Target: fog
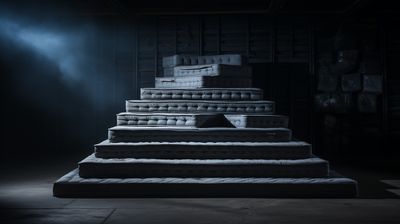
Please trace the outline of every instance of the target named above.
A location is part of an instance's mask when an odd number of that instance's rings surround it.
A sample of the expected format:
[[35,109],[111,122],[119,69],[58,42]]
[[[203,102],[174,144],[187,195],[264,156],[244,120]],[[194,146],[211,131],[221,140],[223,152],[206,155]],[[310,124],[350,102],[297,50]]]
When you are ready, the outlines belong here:
[[[2,104],[1,115],[3,128],[14,130],[0,137],[3,141],[16,140],[20,142],[19,148],[35,147],[35,150],[62,151],[66,152],[83,150],[89,152],[93,150],[92,146],[107,137],[107,128],[115,125],[115,114],[124,110],[124,100],[134,98],[136,92],[133,88],[133,69],[125,69],[123,73],[119,72],[116,54],[116,45],[130,52],[133,41],[130,36],[124,39],[116,39],[117,26],[115,20],[109,17],[83,16],[78,15],[73,11],[48,6],[28,7],[22,8],[6,3],[0,3],[0,91]],[[15,147],[5,145],[3,149],[17,154]]]

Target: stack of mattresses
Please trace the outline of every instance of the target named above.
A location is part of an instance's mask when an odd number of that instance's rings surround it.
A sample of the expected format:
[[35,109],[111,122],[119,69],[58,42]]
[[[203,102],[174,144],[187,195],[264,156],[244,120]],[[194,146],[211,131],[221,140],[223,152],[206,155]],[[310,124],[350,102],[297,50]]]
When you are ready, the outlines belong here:
[[79,168],[65,175],[54,184],[54,195],[60,197],[180,197],[184,196],[239,197],[353,197],[357,195],[357,182],[341,176],[329,170],[328,162],[313,155],[309,144],[301,141],[293,141],[287,117],[274,114],[274,102],[263,100],[262,90],[251,88],[251,70],[241,55],[190,56],[176,55],[163,59],[165,73],[170,77],[156,78],[156,88],[141,89],[141,100],[126,100],[126,111],[117,115],[117,126],[108,129],[108,139],[94,146],[94,153],[79,163]]

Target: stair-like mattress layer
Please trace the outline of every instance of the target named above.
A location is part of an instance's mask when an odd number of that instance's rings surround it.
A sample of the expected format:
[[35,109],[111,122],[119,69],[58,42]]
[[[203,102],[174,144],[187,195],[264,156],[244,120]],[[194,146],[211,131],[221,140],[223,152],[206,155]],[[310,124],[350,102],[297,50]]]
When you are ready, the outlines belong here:
[[117,126],[108,129],[108,139],[94,146],[94,153],[78,163],[80,168],[65,175],[54,184],[53,194],[58,197],[336,197],[357,197],[357,182],[330,171],[328,162],[313,155],[310,144],[292,140],[291,131],[288,127],[288,117],[275,114],[275,102],[263,100],[263,90],[251,87],[252,82],[251,67],[247,67],[247,61],[240,54],[203,56],[177,55],[163,58],[164,77],[155,77],[155,88],[141,88],[140,100],[126,100],[126,112],[117,114]]
[[330,176],[325,178],[254,178],[250,177],[246,178],[124,178],[126,179],[112,178],[99,179],[95,178],[83,178],[79,177],[77,168],[60,178],[54,185],[53,191],[55,196],[60,197],[163,197],[278,197],[294,198],[313,197],[332,198],[357,197],[357,183],[349,178],[345,178],[331,171]]
[[162,64],[163,62],[163,67],[166,68],[185,65],[196,65],[217,64],[238,65],[238,66],[245,65],[246,63],[245,57],[244,57],[239,54],[225,54],[223,55],[209,55],[205,56],[189,55],[176,55],[165,57],[163,59]]
[[166,159],[252,159],[303,159],[311,157],[311,145],[307,143],[294,141],[290,142],[139,142],[131,143],[127,142],[117,143],[112,143],[106,140],[95,145],[95,155],[99,158],[143,158]]
[[230,65],[216,64],[210,64],[208,65],[200,65],[180,66],[174,67],[174,74],[173,72],[174,77],[197,76],[221,76],[233,78],[236,77],[247,78],[251,78],[251,67],[245,66]]
[[212,119],[216,116],[213,114],[205,115],[207,114],[142,114],[134,113],[125,112],[117,114],[117,125],[120,126],[124,125],[139,126],[175,126],[198,127],[202,127],[208,120]]
[[209,128],[165,127],[143,127],[121,126],[117,126],[110,128],[108,133],[110,142],[177,142],[181,141],[192,142],[250,142],[286,142],[291,140],[291,130],[284,128]]
[[175,89],[153,88],[141,88],[141,99],[144,100],[222,100],[227,101],[232,100],[241,101],[245,101],[263,100],[263,92],[261,89],[253,88],[207,88],[185,89]]
[[126,100],[126,111],[134,113],[137,112],[171,113],[222,113],[255,114],[274,114],[274,101],[220,101],[186,100]]
[[279,127],[288,128],[288,119],[286,116],[276,115],[233,115],[211,114],[184,114],[162,113],[154,113],[152,114],[124,112],[117,114],[117,126],[157,126],[196,127],[229,127],[246,128],[250,127],[261,128],[277,128]]
[[226,114],[228,115],[224,115],[235,127],[240,128],[275,128],[280,127],[287,128],[289,120],[287,116],[277,115],[252,115],[232,114]]
[[159,77],[155,78],[155,87],[158,88],[210,88],[217,87],[238,88],[246,88],[252,86],[252,79],[250,78],[225,77],[216,76],[188,76],[184,77]]
[[210,159],[206,160],[192,159],[147,159],[125,158],[117,158],[105,159],[96,157],[93,153],[79,163],[79,173],[82,178],[136,178],[163,177],[180,177],[184,178],[189,177],[326,177],[328,174],[328,162],[319,158],[312,158],[293,160],[274,160],[252,159]]

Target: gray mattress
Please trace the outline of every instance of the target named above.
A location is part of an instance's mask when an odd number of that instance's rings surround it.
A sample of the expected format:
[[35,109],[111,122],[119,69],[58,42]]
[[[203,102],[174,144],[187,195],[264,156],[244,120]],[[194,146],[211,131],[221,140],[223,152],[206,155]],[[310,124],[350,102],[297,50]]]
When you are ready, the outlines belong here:
[[208,88],[186,89],[174,89],[152,88],[141,88],[141,99],[144,100],[225,100],[223,101],[232,100],[240,101],[243,100],[263,100],[263,92],[261,89],[253,88]]
[[223,87],[230,88],[247,88],[252,87],[252,79],[250,78],[228,77],[212,76],[188,76],[184,77],[159,77],[155,78],[155,87],[158,88],[225,88]]
[[184,114],[162,113],[157,113],[149,114],[124,112],[117,114],[117,126],[148,126],[159,127],[163,126],[180,127],[229,127],[246,128],[250,127],[261,128],[276,128],[280,127],[284,128],[288,128],[288,119],[286,116],[274,115],[233,115],[211,114]]
[[125,158],[117,158],[105,159],[96,157],[93,153],[79,163],[79,175],[84,178],[138,178],[161,177],[179,177],[183,178],[190,177],[326,177],[329,171],[328,162],[319,158],[312,158],[293,160],[274,160],[252,159],[209,159],[205,160],[193,159],[147,159]]
[[288,127],[288,117],[280,115],[242,115],[236,114],[232,115],[226,114],[228,115],[224,115],[235,127],[242,128],[252,127],[255,128],[275,128],[279,127],[286,128]]
[[311,157],[311,145],[307,143],[294,141],[292,142],[139,142],[131,143],[127,142],[117,143],[112,143],[106,140],[95,145],[95,155],[99,158],[143,158],[166,159],[252,159],[303,159]]
[[239,65],[245,65],[246,61],[244,57],[239,54],[225,54],[223,55],[212,55],[208,56],[186,55],[176,55],[165,57],[163,59],[163,67],[166,68],[185,65],[197,65],[216,64]]
[[77,168],[62,177],[54,184],[53,193],[55,197],[164,197],[274,197],[301,198],[305,197],[326,198],[336,198],[357,197],[357,182],[332,172],[329,177],[323,178],[126,178],[122,179],[118,178],[107,178],[103,179],[93,178],[83,178],[79,177]]
[[179,141],[208,142],[285,142],[291,140],[291,130],[284,128],[212,128],[170,127],[143,127],[121,126],[116,126],[111,128],[110,128],[108,133],[110,142],[175,142]]
[[145,114],[124,112],[117,114],[117,125],[120,126],[126,125],[129,126],[176,126],[197,127],[201,127],[206,124],[208,120],[212,120],[216,115],[212,114],[207,115],[205,114],[167,114],[169,113]]
[[249,114],[274,114],[274,101],[220,101],[186,100],[126,100],[126,111],[134,113],[138,112],[173,113],[208,113]]
[[216,64],[210,64],[208,65],[200,65],[180,66],[174,67],[174,71],[173,75],[174,77],[197,76],[213,76],[240,77],[251,78],[251,67],[245,66],[230,65]]

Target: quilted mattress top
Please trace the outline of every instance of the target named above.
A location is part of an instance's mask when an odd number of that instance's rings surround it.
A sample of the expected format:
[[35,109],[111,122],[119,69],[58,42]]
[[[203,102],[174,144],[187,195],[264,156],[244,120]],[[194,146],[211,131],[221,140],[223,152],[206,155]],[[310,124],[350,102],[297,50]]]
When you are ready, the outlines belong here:
[[259,165],[263,164],[267,165],[286,165],[309,164],[314,164],[327,163],[327,161],[316,157],[304,159],[275,160],[269,159],[147,159],[125,158],[111,158],[107,159],[99,158],[95,157],[95,154],[92,154],[85,159],[78,163],[80,164],[87,163],[120,163],[149,164],[173,164],[178,165],[178,164],[201,165]]
[[119,142],[113,143],[108,140],[104,140],[104,141],[95,145],[95,147],[98,146],[130,146],[153,145],[162,145],[160,146],[167,145],[189,145],[193,146],[197,145],[202,146],[227,146],[225,147],[234,146],[255,146],[253,147],[260,146],[286,146],[284,147],[293,146],[293,147],[300,146],[310,146],[310,144],[302,141],[279,142],[180,142],[126,142]]

